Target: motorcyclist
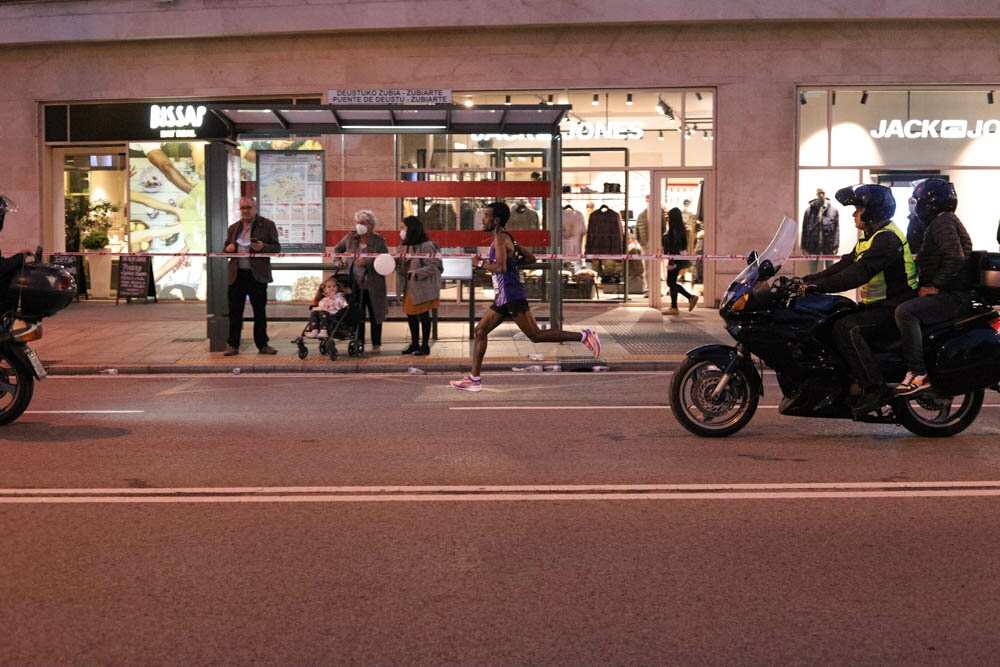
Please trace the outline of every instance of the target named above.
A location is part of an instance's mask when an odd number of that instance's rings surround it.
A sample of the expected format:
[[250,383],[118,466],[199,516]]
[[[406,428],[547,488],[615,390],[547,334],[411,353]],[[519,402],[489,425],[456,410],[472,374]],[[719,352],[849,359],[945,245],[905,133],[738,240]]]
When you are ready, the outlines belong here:
[[965,269],[966,263],[973,249],[971,238],[960,219],[954,213],[957,207],[957,195],[954,185],[942,179],[930,178],[918,183],[913,192],[916,214],[924,228],[924,242],[916,261],[919,279],[918,297],[900,305],[895,312],[895,319],[901,333],[903,358],[907,368],[907,374],[895,391],[896,396],[910,395],[929,388],[923,348],[922,325],[939,323],[958,318],[972,311],[972,303]]
[[852,393],[860,394],[853,408],[855,414],[864,414],[876,410],[883,405],[888,397],[884,382],[868,342],[895,330],[894,309],[901,303],[915,296],[917,284],[916,269],[905,235],[891,220],[895,212],[895,201],[890,189],[880,185],[866,184],[841,188],[834,196],[842,205],[854,205],[854,221],[862,236],[850,253],[843,255],[838,262],[821,272],[805,276],[802,280],[819,292],[838,293],[857,288],[860,292],[860,305],[857,310],[835,322],[833,329],[834,344],[847,362],[852,375],[859,385]]
[[[25,249],[18,253],[7,258],[3,258],[0,252],[0,280],[6,292],[6,285],[12,275],[26,263],[31,263],[35,258],[34,251]],[[6,214],[12,211],[16,211],[17,207],[6,197],[0,194],[0,231],[2,231]]]

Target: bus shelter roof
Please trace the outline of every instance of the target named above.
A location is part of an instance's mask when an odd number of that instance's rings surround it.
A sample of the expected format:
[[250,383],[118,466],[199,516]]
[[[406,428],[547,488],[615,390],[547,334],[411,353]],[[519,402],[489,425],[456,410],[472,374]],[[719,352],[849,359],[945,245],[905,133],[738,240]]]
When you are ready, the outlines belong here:
[[375,105],[265,104],[215,103],[207,106],[231,131],[234,136],[244,137],[309,136],[328,134],[541,134],[558,135],[560,124],[572,107],[568,105],[478,105],[470,107],[458,104],[400,105]]

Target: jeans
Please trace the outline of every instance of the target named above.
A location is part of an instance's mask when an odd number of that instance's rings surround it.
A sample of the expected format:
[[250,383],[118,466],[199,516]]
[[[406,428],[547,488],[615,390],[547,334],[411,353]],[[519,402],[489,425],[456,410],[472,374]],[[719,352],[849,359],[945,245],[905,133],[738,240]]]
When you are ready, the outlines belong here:
[[902,339],[902,353],[907,370],[917,375],[923,375],[927,372],[924,357],[922,325],[933,325],[956,319],[971,312],[971,300],[968,292],[944,292],[937,294],[925,295],[908,300],[896,308],[895,317]]
[[887,338],[895,334],[896,330],[892,306],[875,304],[871,306],[862,306],[859,310],[836,321],[833,328],[833,338],[836,348],[846,360],[852,377],[866,390],[875,387],[881,387],[884,381],[868,342],[877,338]]

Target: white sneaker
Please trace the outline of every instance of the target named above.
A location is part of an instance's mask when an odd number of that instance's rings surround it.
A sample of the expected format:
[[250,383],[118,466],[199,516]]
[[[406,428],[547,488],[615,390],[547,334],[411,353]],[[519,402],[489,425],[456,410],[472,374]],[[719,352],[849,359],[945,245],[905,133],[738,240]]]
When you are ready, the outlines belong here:
[[917,375],[908,371],[904,379],[894,390],[895,396],[908,396],[930,388],[930,383],[926,374]]
[[482,390],[481,379],[473,379],[471,375],[467,375],[462,378],[463,379],[450,381],[451,386],[457,389],[473,392],[478,392]]
[[314,339],[318,337],[318,331],[316,330],[311,330],[313,329],[306,331],[303,335],[307,338]]

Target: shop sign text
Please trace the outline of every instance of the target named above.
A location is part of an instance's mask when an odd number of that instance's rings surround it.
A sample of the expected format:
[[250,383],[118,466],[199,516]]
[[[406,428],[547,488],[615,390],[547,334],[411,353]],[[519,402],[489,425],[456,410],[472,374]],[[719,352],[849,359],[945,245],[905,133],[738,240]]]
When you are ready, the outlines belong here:
[[200,128],[207,110],[206,106],[182,105],[151,105],[150,110],[149,128],[153,130],[160,129],[159,138],[197,138],[196,128]]
[[[612,122],[608,123],[570,120],[567,128],[561,132],[563,138],[567,140],[581,140],[585,141],[598,140],[636,140],[644,138],[644,130],[641,122]],[[475,142],[492,140],[505,141],[547,141],[551,139],[551,135],[544,133],[538,134],[471,134],[471,140]]]
[[451,91],[443,89],[393,89],[389,90],[371,89],[330,89],[327,94],[327,104],[334,104],[397,105],[408,104],[445,104],[451,102]]
[[897,119],[881,119],[878,129],[870,130],[870,135],[876,139],[900,138],[913,139],[974,139],[987,135],[1000,133],[1000,120],[996,119],[969,121],[962,119],[905,120]]

